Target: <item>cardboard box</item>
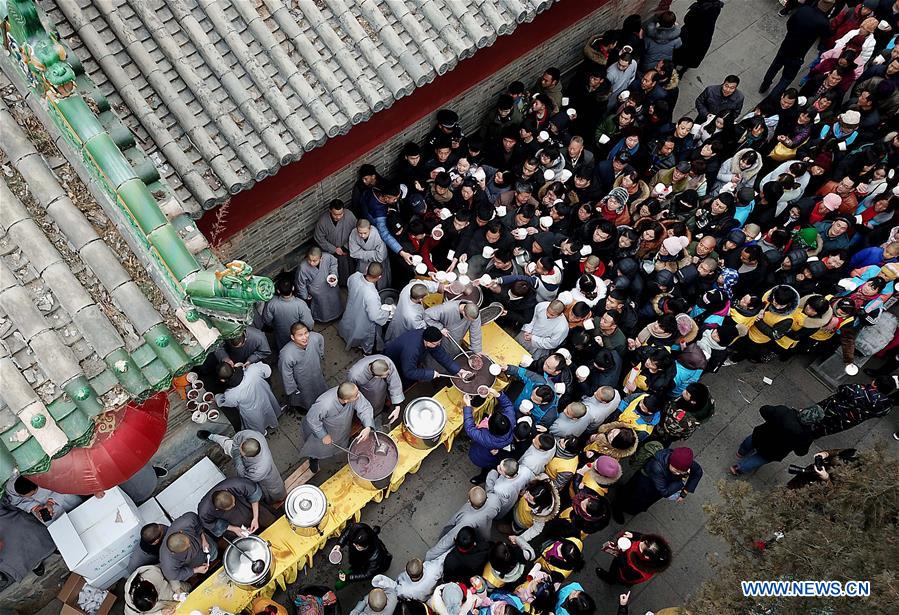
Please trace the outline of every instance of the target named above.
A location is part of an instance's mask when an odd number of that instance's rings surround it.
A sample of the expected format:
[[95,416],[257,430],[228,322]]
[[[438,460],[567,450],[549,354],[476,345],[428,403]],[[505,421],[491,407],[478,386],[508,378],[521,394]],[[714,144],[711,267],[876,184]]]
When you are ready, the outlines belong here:
[[127,495],[118,488],[113,488],[106,491],[103,498],[90,498],[72,511],[65,513],[47,527],[69,569],[85,578],[97,578],[124,557],[128,557],[139,540],[140,521],[137,508]]
[[96,577],[88,578],[84,581],[90,585],[102,589],[107,589],[113,586],[120,578],[125,578],[133,572],[129,566],[131,555],[128,554],[118,561],[114,563]]
[[166,525],[170,524],[170,520],[159,504],[156,499],[152,497],[138,507],[138,515],[141,521],[141,526],[153,523],[158,523]]
[[[80,591],[86,582],[84,578],[77,574],[73,573],[67,579],[58,595],[59,600],[63,603],[60,611],[60,615],[88,615],[78,607],[77,601]],[[107,595],[97,612],[92,615],[107,615],[110,611],[117,597],[114,594],[107,592]]]
[[225,479],[225,476],[208,457],[203,457],[200,461],[172,483],[155,497],[156,501],[173,521],[187,512],[196,512],[200,500],[218,483]]

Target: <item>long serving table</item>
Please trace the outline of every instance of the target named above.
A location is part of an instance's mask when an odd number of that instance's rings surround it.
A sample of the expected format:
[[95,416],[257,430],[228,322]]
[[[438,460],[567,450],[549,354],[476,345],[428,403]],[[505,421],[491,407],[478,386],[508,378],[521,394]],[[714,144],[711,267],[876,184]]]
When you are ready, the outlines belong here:
[[[344,466],[320,486],[330,504],[330,514],[320,536],[305,537],[295,533],[284,515],[260,535],[269,542],[274,556],[272,580],[264,588],[246,589],[231,582],[221,567],[192,591],[176,611],[176,615],[189,615],[195,611],[207,615],[214,605],[229,613],[236,613],[247,607],[256,596],[271,597],[279,586],[282,590],[295,581],[303,567],[312,566],[313,556],[324,547],[328,540],[338,535],[351,520],[359,521],[363,507],[372,501],[377,502],[397,491],[407,476],[418,471],[423,460],[438,447],[427,450],[414,449],[404,440],[401,423],[390,432],[398,445],[399,459],[389,488],[382,490],[365,489],[355,482],[348,466]],[[499,363],[516,365],[526,351],[494,322],[483,327],[483,352]],[[447,424],[442,441],[449,452],[457,434],[463,429],[462,393],[453,387],[445,387],[434,396],[447,410]],[[478,409],[482,414],[493,405],[489,402]],[[505,387],[506,382],[499,378],[498,387]]]

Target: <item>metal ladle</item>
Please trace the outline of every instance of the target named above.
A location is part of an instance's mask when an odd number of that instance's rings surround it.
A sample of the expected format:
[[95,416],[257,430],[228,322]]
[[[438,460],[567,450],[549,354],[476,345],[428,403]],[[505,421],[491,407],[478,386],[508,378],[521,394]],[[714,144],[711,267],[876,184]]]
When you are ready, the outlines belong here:
[[377,431],[372,430],[372,433],[374,437],[376,445],[374,451],[375,454],[380,455],[388,455],[389,447],[386,443],[382,443],[379,439],[377,435]]
[[440,377],[446,377],[452,379],[458,379],[465,383],[470,382],[474,379],[474,375],[468,379],[463,378],[463,377],[446,374],[440,373],[435,371],[435,376]]
[[334,442],[330,444],[345,452],[350,456],[355,458],[360,461],[361,465],[367,465],[372,460],[366,455],[355,453],[350,450],[339,445]]
[[262,560],[253,558],[234,542],[229,539],[223,534],[222,537],[244,557],[251,562],[251,571],[255,574],[259,574],[265,569],[265,562]]
[[453,335],[447,335],[443,337],[445,337],[451,340],[453,343],[461,352],[468,359],[471,355],[451,336]]

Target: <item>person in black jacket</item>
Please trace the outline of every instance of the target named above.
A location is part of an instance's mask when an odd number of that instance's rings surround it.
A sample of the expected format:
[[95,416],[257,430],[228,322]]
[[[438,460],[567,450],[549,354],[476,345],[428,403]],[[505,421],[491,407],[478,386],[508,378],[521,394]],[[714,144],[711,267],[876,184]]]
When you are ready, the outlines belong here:
[[782,70],[781,78],[771,92],[772,96],[777,95],[789,86],[801,69],[806,54],[816,40],[827,38],[831,32],[827,14],[834,4],[834,0],[819,0],[816,4],[808,3],[799,8],[787,21],[787,32],[759,87],[759,93],[765,93],[769,88],[775,76]]
[[343,569],[338,572],[338,580],[335,584],[335,589],[341,589],[349,583],[368,580],[379,574],[387,571],[392,561],[392,556],[385,545],[377,536],[380,530],[378,526],[371,527],[363,523],[354,523],[345,529],[332,551],[339,551],[342,547],[347,547],[347,569]]
[[467,583],[472,576],[478,575],[482,572],[487,561],[489,550],[488,543],[479,541],[476,532],[471,527],[465,526],[460,528],[454,539],[454,545],[444,560],[443,569],[443,582],[456,582]]
[[632,515],[636,515],[647,510],[657,501],[664,498],[681,502],[690,494],[694,493],[703,475],[702,467],[695,461],[692,449],[684,447],[674,449],[666,448],[655,454],[619,491],[615,504],[621,511]]
[[765,423],[755,427],[753,431],[741,444],[737,452],[738,462],[730,467],[731,474],[736,475],[754,472],[763,465],[775,461],[782,461],[791,451],[800,456],[806,455],[813,440],[812,428],[800,420],[800,414],[793,408],[781,405],[776,406],[764,405],[759,411]]
[[682,78],[687,69],[699,67],[711,46],[717,20],[723,6],[722,0],[697,0],[689,8],[683,19],[684,24],[681,30],[682,45],[674,51],[673,58],[678,73]]

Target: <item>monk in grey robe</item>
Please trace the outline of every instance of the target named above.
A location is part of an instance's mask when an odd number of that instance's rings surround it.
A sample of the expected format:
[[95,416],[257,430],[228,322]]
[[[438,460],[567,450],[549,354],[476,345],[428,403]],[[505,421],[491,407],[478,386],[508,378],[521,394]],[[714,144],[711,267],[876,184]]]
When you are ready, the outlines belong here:
[[382,575],[378,575],[384,577],[376,582],[375,577],[371,581],[373,588],[369,593],[362,597],[350,613],[349,615],[391,615],[397,607],[398,601],[393,581]]
[[10,505],[0,504],[0,541],[3,545],[0,549],[0,590],[5,589],[6,585],[21,581],[28,575],[56,550],[56,546],[46,527],[31,514]]
[[470,335],[468,348],[472,351],[479,354],[482,350],[482,327],[478,307],[473,303],[460,300],[451,300],[431,307],[425,310],[425,321],[427,325],[437,327],[444,336],[456,341],[455,345],[450,339],[443,339],[442,346],[446,352],[452,356],[459,354],[459,346],[463,346],[463,339],[466,334]]
[[172,521],[162,541],[159,554],[160,567],[166,579],[173,581],[186,581],[196,574],[205,574],[209,569],[209,564],[218,558],[218,550],[215,538],[205,530],[197,513],[189,512]]
[[290,407],[308,410],[319,396],[328,388],[323,374],[322,363],[324,356],[324,338],[320,333],[312,332],[304,323],[295,323],[291,329],[291,338],[281,351],[279,358],[279,367],[285,392],[288,396]]
[[[397,595],[400,599],[426,602],[432,595],[443,574],[443,565],[444,557],[440,557],[423,562],[417,558],[409,561],[403,571],[397,577],[394,586]],[[389,578],[384,575],[376,575],[373,580],[389,587]]]
[[372,406],[374,415],[380,415],[386,405],[388,392],[393,409],[388,420],[392,422],[399,415],[400,405],[404,400],[402,381],[397,369],[392,360],[384,355],[377,354],[365,357],[351,366],[347,373],[347,380],[357,386],[362,394]]
[[219,366],[217,374],[219,380],[228,387],[223,394],[219,394],[215,398],[217,405],[234,407],[238,409],[243,429],[250,429],[262,433],[277,427],[281,409],[266,379],[271,375],[271,367],[262,362],[236,368],[224,363]]
[[428,294],[439,292],[440,286],[437,282],[428,280],[413,280],[402,289],[399,294],[396,311],[388,326],[385,338],[385,343],[389,343],[407,331],[414,329],[423,329],[425,325],[425,308],[422,301]]
[[265,334],[260,330],[249,325],[241,335],[225,341],[215,352],[216,357],[220,362],[224,362],[234,366],[246,365],[262,361],[266,361],[271,354],[271,350]]
[[280,279],[277,285],[277,294],[266,303],[263,313],[263,321],[265,325],[272,326],[275,343],[275,347],[279,352],[290,340],[290,330],[295,323],[300,322],[304,324],[311,330],[314,326],[313,315],[307,303],[296,292],[293,281],[286,279]]
[[357,347],[367,354],[383,346],[381,328],[390,319],[390,313],[383,309],[376,285],[382,277],[382,269],[379,263],[370,263],[366,273],[357,272],[350,276],[348,283],[347,307],[338,327],[338,332],[346,343],[346,349]]
[[297,295],[310,303],[313,317],[317,322],[329,322],[338,318],[343,310],[338,283],[338,262],[336,257],[323,251],[317,247],[312,247],[308,251],[304,260],[298,265],[295,278],[295,283],[297,290]]
[[341,452],[332,442],[345,448],[349,447],[353,416],[357,416],[363,427],[359,437],[364,439],[369,437],[374,426],[372,406],[353,383],[345,382],[337,387],[332,388],[322,394],[309,411],[302,423],[304,442],[300,455],[309,457],[312,470],[317,471],[317,460],[330,457]]
[[448,521],[442,530],[441,537],[433,547],[426,552],[425,560],[434,559],[448,552],[453,546],[455,537],[459,529],[466,526],[474,528],[479,540],[490,540],[492,523],[498,514],[500,507],[500,501],[498,497],[486,493],[483,487],[477,486],[469,490],[468,500]]
[[328,210],[322,213],[317,222],[314,231],[314,240],[323,251],[337,258],[339,283],[344,287],[349,276],[354,270],[354,264],[349,254],[349,239],[355,228],[357,219],[352,212],[344,207],[344,203],[339,199],[334,199],[329,203]]
[[264,435],[252,430],[243,430],[236,433],[231,438],[213,433],[207,436],[209,440],[218,444],[233,461],[237,476],[248,479],[259,485],[263,492],[264,500],[268,503],[279,503],[286,498],[286,490],[284,481],[276,464]]
[[233,540],[247,533],[252,534],[271,525],[275,519],[271,512],[260,503],[264,493],[260,486],[247,478],[235,477],[222,480],[206,493],[197,505],[199,517],[205,529],[218,538],[228,533],[227,537]]
[[569,330],[568,320],[564,317],[564,305],[561,301],[553,300],[536,304],[533,318],[530,323],[524,325],[515,340],[530,353],[535,361],[539,361],[554,351],[562,345],[567,337]]
[[358,219],[356,225],[356,230],[350,235],[349,242],[350,256],[355,260],[357,272],[365,272],[369,264],[380,263],[383,269],[382,276],[376,286],[379,291],[390,287],[391,276],[390,271],[390,264],[388,256],[388,249],[377,228],[373,227],[367,219]]
[[519,465],[514,459],[508,458],[501,461],[497,468],[490,471],[486,480],[485,488],[488,493],[496,496],[499,501],[499,511],[498,516],[503,516],[511,511],[518,499],[520,493],[534,476],[528,467]]

